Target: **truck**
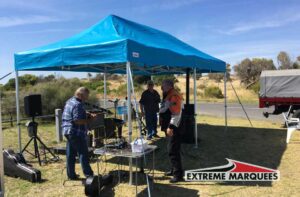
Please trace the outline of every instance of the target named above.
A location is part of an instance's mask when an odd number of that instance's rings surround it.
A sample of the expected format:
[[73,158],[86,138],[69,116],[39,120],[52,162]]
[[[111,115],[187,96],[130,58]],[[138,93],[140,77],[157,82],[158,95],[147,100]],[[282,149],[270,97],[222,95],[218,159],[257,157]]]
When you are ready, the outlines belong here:
[[268,108],[274,105],[274,109],[273,113],[265,112],[263,114],[267,119],[270,114],[275,115],[286,113],[286,117],[300,118],[300,69],[292,69],[290,70],[268,70],[262,71],[260,78],[259,104],[259,108]]

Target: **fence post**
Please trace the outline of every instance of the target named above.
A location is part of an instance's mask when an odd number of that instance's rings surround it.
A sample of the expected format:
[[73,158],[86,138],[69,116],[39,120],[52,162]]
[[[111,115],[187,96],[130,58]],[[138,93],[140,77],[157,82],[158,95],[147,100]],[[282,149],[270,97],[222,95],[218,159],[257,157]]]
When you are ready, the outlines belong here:
[[62,141],[63,140],[62,129],[61,125],[62,123],[62,110],[60,109],[55,109],[55,113],[56,129],[56,138],[58,143]]

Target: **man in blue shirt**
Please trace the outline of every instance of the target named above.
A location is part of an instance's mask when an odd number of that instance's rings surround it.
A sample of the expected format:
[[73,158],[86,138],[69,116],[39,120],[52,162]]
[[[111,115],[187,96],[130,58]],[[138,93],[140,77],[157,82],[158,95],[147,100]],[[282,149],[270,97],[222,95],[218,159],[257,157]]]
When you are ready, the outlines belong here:
[[95,116],[91,114],[87,114],[84,108],[84,101],[88,100],[89,94],[89,90],[84,87],[79,87],[75,92],[74,96],[67,101],[65,105],[62,117],[62,126],[64,135],[67,139],[66,153],[67,161],[67,175],[69,179],[74,180],[78,179],[78,175],[76,175],[75,170],[76,155],[78,155],[82,168],[83,172],[86,177],[93,176],[93,172],[91,168],[89,163],[87,141],[86,143],[87,129],[87,123]]

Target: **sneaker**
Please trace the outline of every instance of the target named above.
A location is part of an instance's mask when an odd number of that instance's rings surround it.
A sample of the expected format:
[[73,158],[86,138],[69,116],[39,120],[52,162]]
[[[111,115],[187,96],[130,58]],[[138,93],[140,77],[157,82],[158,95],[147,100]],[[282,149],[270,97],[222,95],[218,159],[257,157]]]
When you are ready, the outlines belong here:
[[171,178],[169,182],[172,183],[182,182],[185,180],[181,177],[177,177],[175,175],[172,179]]

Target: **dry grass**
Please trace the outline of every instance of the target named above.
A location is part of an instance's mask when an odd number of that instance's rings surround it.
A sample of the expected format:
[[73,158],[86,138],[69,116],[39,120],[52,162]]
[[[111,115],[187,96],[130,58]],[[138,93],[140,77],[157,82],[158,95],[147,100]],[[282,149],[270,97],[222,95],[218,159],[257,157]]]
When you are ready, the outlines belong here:
[[[215,86],[220,88],[224,96],[224,80],[219,83],[215,82],[214,80],[210,80],[207,76],[203,76],[196,82],[197,90],[197,100],[201,101],[210,102],[223,102],[223,99],[210,98],[206,98],[204,95],[204,89],[203,87]],[[243,103],[257,103],[258,101],[258,95],[256,94],[251,90],[246,89],[240,82],[240,80],[236,77],[231,77],[232,79],[232,84],[238,95],[240,99]],[[237,98],[229,82],[227,82],[227,96],[228,102],[237,102]],[[180,88],[182,95],[184,95],[185,97],[186,91],[186,81],[185,77],[181,76],[177,78],[179,82],[176,85]],[[194,93],[193,95],[194,88],[193,79],[191,79],[190,82],[190,99],[193,100],[194,98]]]
[[[196,82],[197,90],[197,100],[199,101],[212,102],[223,102],[223,99],[209,98],[205,97],[204,95],[204,91],[203,87],[216,86],[220,88],[223,94],[224,94],[224,83],[222,80],[219,84],[213,80],[209,80],[207,76],[203,76]],[[232,83],[239,97],[243,103],[258,103],[258,95],[254,93],[254,91],[246,89],[242,84],[241,86],[240,80],[236,77],[232,76]],[[186,80],[184,76],[179,76],[178,78],[177,76],[178,82],[176,85],[180,90],[184,98],[185,98],[186,90]],[[227,84],[227,94],[228,102],[237,102],[237,99],[235,94],[229,82]],[[125,80],[118,81],[114,81],[112,80],[108,82],[111,83],[110,89],[118,89],[119,86],[125,83]],[[193,100],[194,96],[194,92],[193,94],[194,88],[193,79],[190,79],[190,99]],[[112,92],[109,96],[110,98],[114,98],[119,97],[117,94],[113,93]],[[160,87],[155,87],[156,90],[162,95]],[[139,98],[141,94],[141,92],[136,92],[137,94],[137,98]],[[99,98],[103,98],[103,94],[99,94]],[[145,90],[146,86],[144,86]],[[122,96],[125,97],[126,95]]]
[[[194,149],[193,145],[183,145],[183,162],[185,169],[194,169],[226,164],[225,158],[229,158],[264,166],[280,170],[281,178],[279,182],[244,182],[232,183],[200,182],[169,184],[168,178],[163,176],[163,172],[168,169],[169,164],[166,153],[166,141],[164,138],[154,141],[160,148],[156,153],[155,184],[152,192],[152,196],[255,196],[297,196],[300,191],[300,169],[299,165],[300,161],[299,157],[300,143],[300,132],[296,132],[293,136],[290,144],[286,145],[285,141],[286,133],[285,129],[278,129],[280,125],[261,121],[253,121],[254,128],[249,127],[247,120],[241,119],[230,119],[228,129],[225,133],[223,125],[225,120],[209,116],[201,116],[199,119],[199,127],[198,131],[200,140],[198,149]],[[66,178],[62,171],[65,165],[65,157],[61,157],[62,161],[58,163],[54,163],[39,167],[36,162],[31,164],[42,171],[42,177],[45,181],[36,185],[29,182],[18,179],[5,176],[6,196],[84,196],[84,188],[79,181],[68,181],[64,187],[61,181]],[[135,196],[135,187],[127,184],[128,178],[124,178],[122,183],[117,186],[115,178],[114,188],[108,187],[102,192],[103,196]],[[51,124],[45,124],[39,128],[39,133],[44,142],[49,145],[55,145],[54,141],[55,137],[55,127]],[[4,147],[9,147],[17,149],[17,137],[15,128],[8,128],[4,130]],[[116,170],[116,160],[107,158],[107,163],[101,163],[100,169],[102,173]],[[141,178],[141,183],[138,187],[138,196],[147,196],[145,181]],[[24,127],[23,129],[23,144],[28,140]],[[80,165],[76,164],[76,171],[82,176]],[[128,167],[126,161],[122,169],[127,171]],[[96,172],[96,163],[92,162],[92,167]]]

